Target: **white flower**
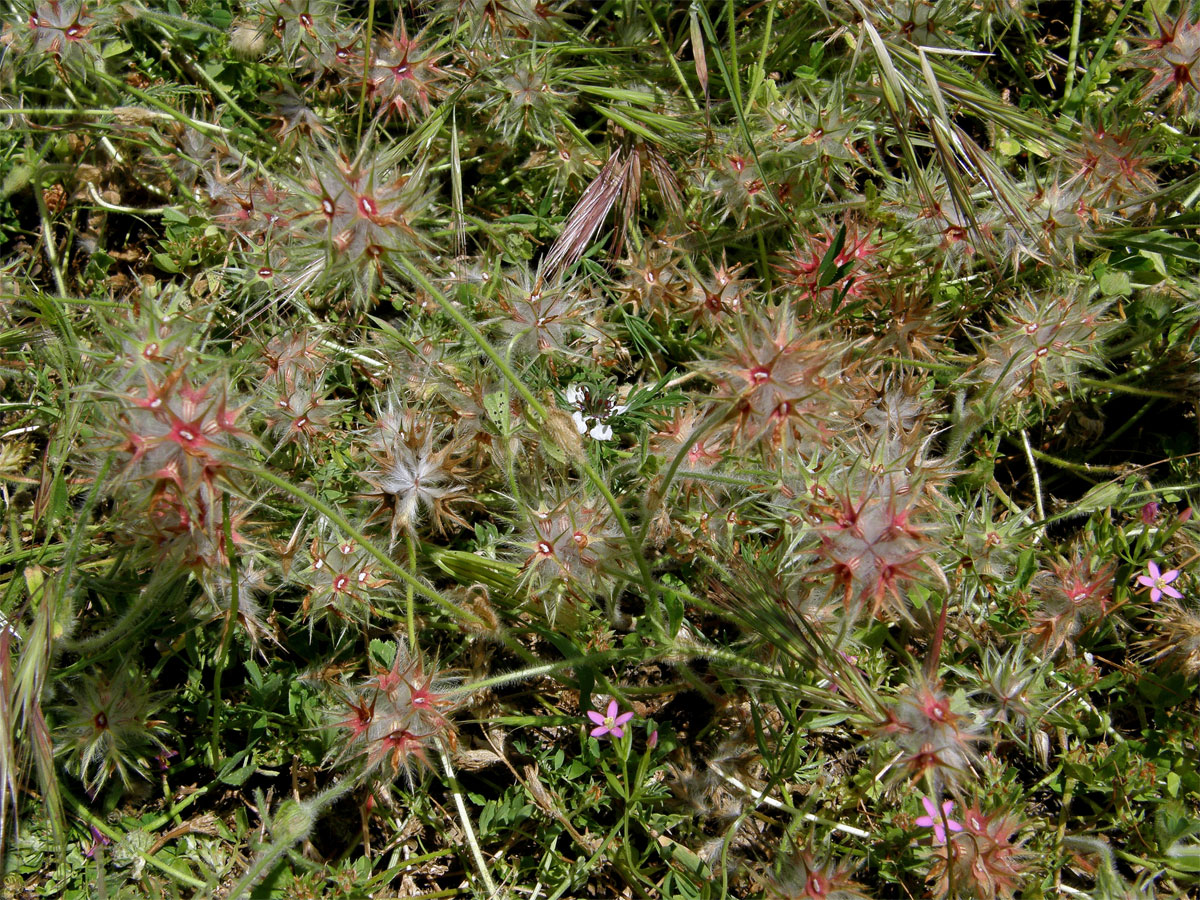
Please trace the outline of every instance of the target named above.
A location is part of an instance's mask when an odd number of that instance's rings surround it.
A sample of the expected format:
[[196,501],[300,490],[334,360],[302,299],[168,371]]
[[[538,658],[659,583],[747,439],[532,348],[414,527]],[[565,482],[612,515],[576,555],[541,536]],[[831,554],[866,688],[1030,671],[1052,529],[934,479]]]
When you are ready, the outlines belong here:
[[627,405],[616,403],[613,397],[599,399],[588,386],[573,383],[566,390],[564,396],[568,403],[575,407],[572,413],[572,420],[579,434],[588,434],[595,440],[606,441],[612,439],[613,431],[608,421],[611,417],[622,414],[628,409]]

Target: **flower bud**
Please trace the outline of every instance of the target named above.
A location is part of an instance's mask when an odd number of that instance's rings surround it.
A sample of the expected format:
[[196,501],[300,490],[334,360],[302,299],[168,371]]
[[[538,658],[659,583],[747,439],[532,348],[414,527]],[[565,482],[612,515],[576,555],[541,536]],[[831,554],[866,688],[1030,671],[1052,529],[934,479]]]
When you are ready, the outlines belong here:
[[583,455],[583,447],[581,437],[570,415],[558,409],[551,408],[546,411],[545,429],[550,440],[570,456],[576,458]]
[[247,23],[240,23],[233,29],[230,39],[230,47],[236,57],[249,60],[261,59],[266,51],[265,37],[260,30]]

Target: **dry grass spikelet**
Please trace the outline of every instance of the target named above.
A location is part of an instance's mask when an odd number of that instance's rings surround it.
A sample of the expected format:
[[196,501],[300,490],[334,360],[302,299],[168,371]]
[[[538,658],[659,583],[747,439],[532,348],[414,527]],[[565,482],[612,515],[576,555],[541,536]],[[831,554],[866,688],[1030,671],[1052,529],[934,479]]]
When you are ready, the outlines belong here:
[[1162,615],[1156,623],[1156,631],[1137,645],[1145,654],[1144,658],[1147,662],[1179,672],[1189,679],[1200,677],[1200,610],[1185,607],[1177,603],[1165,603],[1162,607]]

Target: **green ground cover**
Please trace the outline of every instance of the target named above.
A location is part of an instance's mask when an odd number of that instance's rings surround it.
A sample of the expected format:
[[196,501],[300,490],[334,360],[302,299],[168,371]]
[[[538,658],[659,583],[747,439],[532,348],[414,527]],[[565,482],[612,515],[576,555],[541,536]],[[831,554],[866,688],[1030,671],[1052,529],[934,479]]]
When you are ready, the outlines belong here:
[[1181,897],[1200,889],[1200,599],[1197,595],[1200,373],[1200,8],[1185,4],[1003,0],[764,0],[757,2],[439,0],[435,2],[4,0],[0,44],[0,843],[4,897],[952,898]]

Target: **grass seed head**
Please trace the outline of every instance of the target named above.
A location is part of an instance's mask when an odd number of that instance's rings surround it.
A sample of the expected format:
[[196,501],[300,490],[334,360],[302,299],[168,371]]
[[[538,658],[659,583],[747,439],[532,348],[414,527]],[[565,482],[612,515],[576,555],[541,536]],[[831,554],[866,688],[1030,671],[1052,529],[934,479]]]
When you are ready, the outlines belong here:
[[368,770],[383,771],[393,778],[403,771],[411,786],[413,764],[428,764],[428,752],[437,742],[449,747],[455,743],[455,729],[448,716],[462,704],[462,695],[454,692],[456,680],[444,677],[418,654],[413,653],[402,643],[398,643],[393,663],[389,669],[381,670],[357,689],[345,692],[344,702],[350,711],[332,724],[346,732],[339,759],[364,757]]
[[71,702],[62,707],[54,733],[56,754],[62,758],[68,770],[80,778],[88,792],[94,796],[111,778],[117,777],[127,789],[137,780],[150,778],[149,761],[167,748],[163,740],[169,732],[164,722],[153,718],[162,704],[162,697],[150,690],[145,678],[126,665],[121,665],[112,673],[90,673],[76,680],[71,690]]
[[327,623],[337,632],[343,631],[349,623],[367,622],[376,602],[390,595],[391,582],[380,573],[378,560],[353,540],[342,537],[332,524],[322,522],[307,549],[307,564],[295,568],[293,580],[307,590],[301,605],[301,613],[308,620],[310,631],[318,621]]
[[1150,624],[1149,633],[1138,645],[1147,661],[1169,671],[1182,673],[1186,678],[1194,680],[1200,677],[1200,610],[1186,601],[1163,603],[1157,619]]
[[1149,100],[1169,90],[1165,104],[1186,119],[1193,119],[1200,104],[1200,20],[1192,21],[1193,10],[1190,3],[1182,3],[1174,19],[1154,9],[1155,30],[1141,40],[1142,46],[1128,57],[1127,66],[1141,70],[1149,76],[1142,93],[1143,100]]
[[718,356],[699,362],[699,367],[718,387],[719,402],[726,406],[734,426],[733,441],[745,448],[761,442],[774,446],[795,447],[805,451],[825,445],[833,432],[844,426],[843,416],[848,410],[848,398],[842,386],[847,369],[841,358],[843,348],[826,338],[804,334],[790,307],[781,305],[748,312],[732,321]]
[[884,720],[874,729],[877,738],[889,738],[902,750],[898,764],[903,775],[912,780],[929,776],[937,786],[955,786],[965,784],[972,776],[972,765],[980,759],[976,744],[986,739],[983,726],[971,711],[962,712],[962,702],[946,693],[941,680],[933,679],[921,672],[915,672],[910,681],[899,693],[887,709]]
[[413,410],[393,404],[381,413],[368,444],[379,468],[364,472],[361,477],[376,489],[372,496],[380,500],[381,508],[390,512],[392,541],[402,532],[415,533],[417,526],[427,519],[440,534],[453,524],[466,525],[465,521],[454,511],[454,505],[466,499],[460,464],[462,448],[448,426],[431,417],[423,416]]
[[775,900],[868,900],[869,896],[862,885],[854,881],[852,877],[858,866],[853,860],[843,860],[826,858],[819,861],[817,855],[807,849],[792,854],[781,862],[778,872],[770,875],[767,880],[765,897]]
[[1034,597],[1040,602],[1040,608],[1034,617],[1029,630],[1043,656],[1052,656],[1065,647],[1073,655],[1075,639],[1093,624],[1107,614],[1113,587],[1115,566],[1111,564],[1098,564],[1086,556],[1077,555],[1069,561],[1062,559],[1051,562],[1049,570],[1042,570],[1034,576],[1032,583]]
[[443,55],[426,50],[427,39],[423,33],[410,39],[402,21],[391,35],[377,38],[371,47],[373,55],[367,78],[368,96],[379,105],[381,115],[385,117],[393,116],[402,120],[410,120],[429,115],[432,101],[440,99],[444,91],[441,83],[447,79],[448,73],[437,65]]
[[961,816],[962,830],[949,835],[948,840],[934,850],[934,863],[927,877],[937,898],[944,900],[954,897],[987,900],[1012,897],[1024,882],[1028,872],[1030,854],[1023,849],[1023,841],[1016,836],[1025,825],[1015,814],[1000,811],[984,814],[976,804],[965,810]]
[[103,66],[104,40],[113,36],[122,13],[116,4],[83,0],[40,0],[30,6],[28,16],[24,22],[12,21],[6,24],[0,36],[0,47],[11,49],[23,71],[31,73],[47,60],[51,60],[60,73],[84,73],[91,67]]

